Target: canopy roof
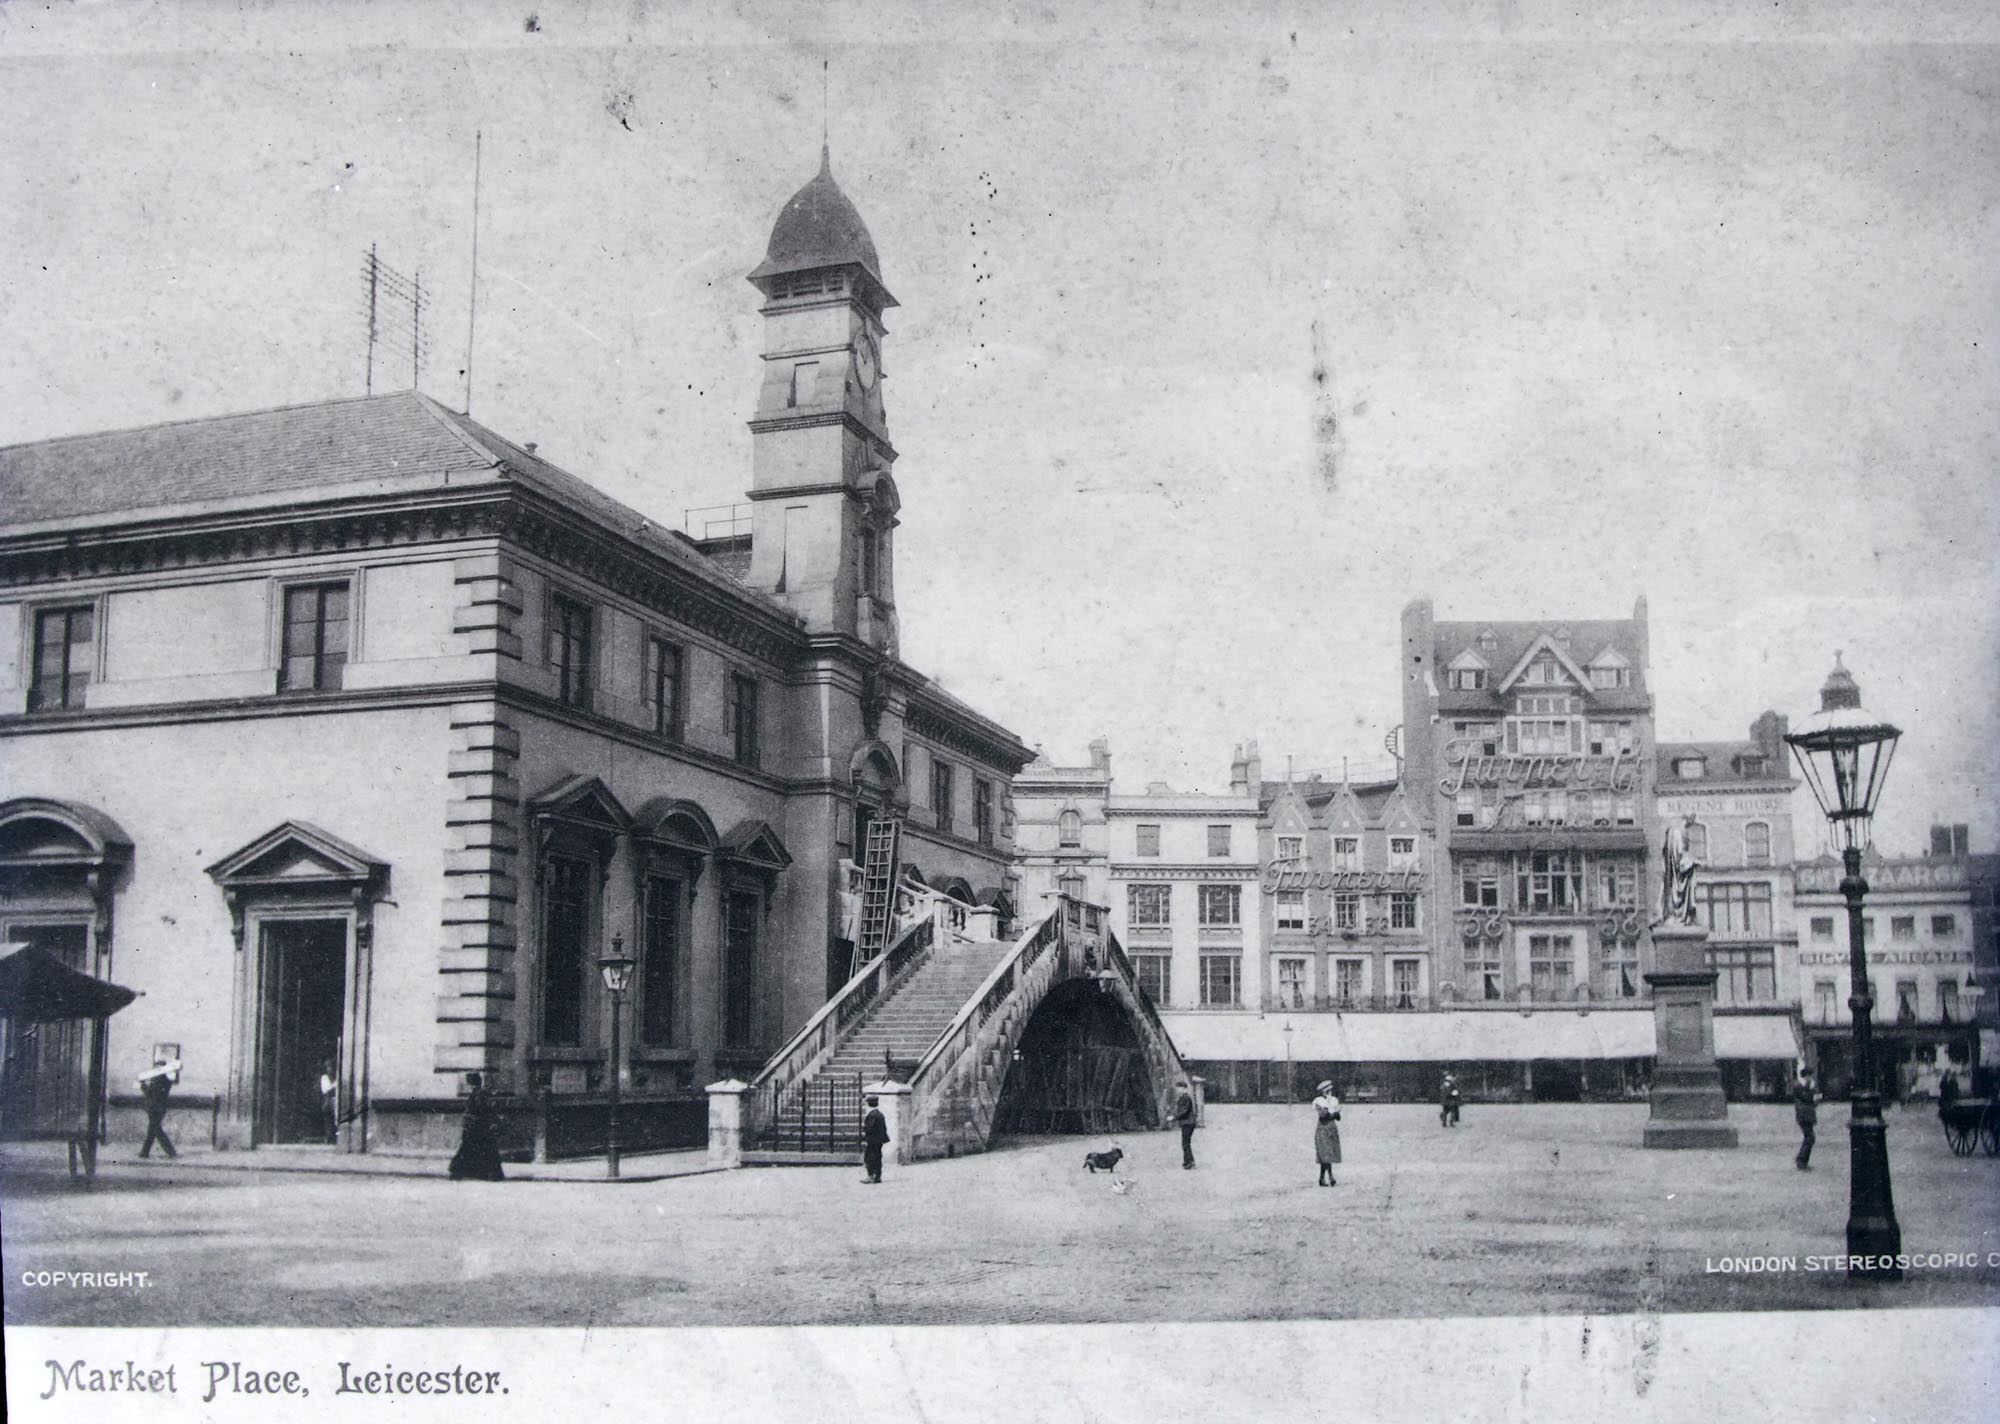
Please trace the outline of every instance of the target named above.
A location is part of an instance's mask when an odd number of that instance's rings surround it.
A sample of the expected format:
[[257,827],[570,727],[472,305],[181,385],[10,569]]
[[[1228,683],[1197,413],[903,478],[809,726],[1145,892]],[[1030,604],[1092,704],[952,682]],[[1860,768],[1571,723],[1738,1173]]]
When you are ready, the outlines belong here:
[[104,1018],[130,1004],[137,996],[136,992],[70,968],[57,957],[34,945],[11,943],[0,947],[0,1015],[20,1021],[35,1022]]

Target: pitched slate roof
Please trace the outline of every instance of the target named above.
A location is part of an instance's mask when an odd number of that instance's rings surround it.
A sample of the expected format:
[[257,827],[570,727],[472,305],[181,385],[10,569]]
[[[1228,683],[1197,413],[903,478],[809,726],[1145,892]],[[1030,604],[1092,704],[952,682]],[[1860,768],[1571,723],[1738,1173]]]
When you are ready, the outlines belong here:
[[482,483],[529,487],[664,556],[795,622],[782,605],[742,585],[698,551],[686,535],[653,524],[646,516],[473,420],[415,391],[404,391],[0,447],[0,520],[10,532],[53,523],[103,524],[183,512],[317,502]]
[[[1631,687],[1611,689],[1584,688],[1595,708],[1642,711],[1648,704],[1642,643],[1642,625],[1636,620],[1548,620],[1528,621],[1441,621],[1433,624],[1433,666],[1438,669],[1439,712],[1482,711],[1498,708],[1501,700],[1492,687],[1516,665],[1541,636],[1567,631],[1566,654],[1575,665],[1586,669],[1607,648],[1617,653],[1632,669]],[[1490,668],[1489,689],[1474,691],[1455,690],[1444,686],[1443,670],[1469,649]],[[1490,652],[1479,645],[1480,635],[1491,632],[1496,643]]]
[[[1783,746],[1774,749],[1756,741],[1656,742],[1656,788],[1661,794],[1680,787],[1698,787],[1713,783],[1743,782],[1764,783],[1790,780],[1790,769]],[[1703,777],[1685,781],[1676,774],[1676,763],[1686,757],[1701,757],[1705,762]],[[1764,770],[1746,773],[1743,768],[1744,757],[1762,757]]]
[[437,414],[443,409],[414,391],[340,400],[0,447],[0,496],[7,524],[14,525],[238,499],[259,494],[297,494],[330,487],[379,486],[389,482],[441,483],[455,474],[493,468],[494,456],[473,446]]
[[[1371,824],[1379,824],[1383,821],[1387,804],[1399,784],[1393,781],[1381,782],[1354,782],[1349,784],[1364,817]],[[1323,818],[1340,791],[1342,782],[1320,778],[1290,783],[1317,818]],[[1265,780],[1261,787],[1261,803],[1267,810],[1283,792],[1287,783],[1281,780]]]

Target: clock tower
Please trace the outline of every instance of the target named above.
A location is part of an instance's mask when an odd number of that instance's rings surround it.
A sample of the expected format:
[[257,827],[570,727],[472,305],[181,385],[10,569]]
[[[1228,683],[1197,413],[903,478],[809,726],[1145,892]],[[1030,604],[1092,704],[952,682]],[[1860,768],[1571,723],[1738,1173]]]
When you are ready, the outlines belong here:
[[882,396],[883,312],[897,304],[881,280],[875,246],[858,212],[833,179],[825,147],[819,172],[788,201],[774,225],[765,259],[747,278],[764,296],[763,380],[754,419],[752,555],[747,582],[787,603],[815,633],[846,633],[893,657],[898,647],[893,585],[893,533],[900,501],[890,471],[897,454],[888,439]]

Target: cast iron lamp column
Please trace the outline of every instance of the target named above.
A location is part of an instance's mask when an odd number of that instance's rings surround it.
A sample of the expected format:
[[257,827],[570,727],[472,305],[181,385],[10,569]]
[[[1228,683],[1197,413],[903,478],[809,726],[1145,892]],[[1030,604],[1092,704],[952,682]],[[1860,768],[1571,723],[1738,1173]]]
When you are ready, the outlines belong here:
[[1839,885],[1847,904],[1854,1068],[1850,1128],[1850,1209],[1847,1227],[1848,1256],[1892,1259],[1849,1266],[1850,1279],[1901,1280],[1904,1272],[1892,1260],[1900,1252],[1901,1236],[1895,1214],[1872,1035],[1873,996],[1867,970],[1863,907],[1867,885],[1862,876],[1862,854],[1869,841],[1871,821],[1901,730],[1861,710],[1858,686],[1836,656],[1836,666],[1821,689],[1821,708],[1786,738],[1841,850],[1845,873]]
[[629,986],[635,961],[623,953],[623,936],[614,934],[612,954],[600,956],[597,962],[611,1002],[611,1024],[609,1078],[609,1107],[606,1154],[608,1178],[618,1178],[620,1174],[619,1139],[619,1117],[621,1078],[621,1009],[623,996]]

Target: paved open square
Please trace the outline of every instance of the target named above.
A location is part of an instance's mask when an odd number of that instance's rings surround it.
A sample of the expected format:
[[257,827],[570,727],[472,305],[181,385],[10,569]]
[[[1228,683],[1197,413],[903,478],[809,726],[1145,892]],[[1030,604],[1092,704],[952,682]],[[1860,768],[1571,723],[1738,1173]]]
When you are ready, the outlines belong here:
[[[653,1181],[519,1180],[493,1184],[423,1178],[131,1163],[129,1146],[114,1147],[94,1189],[19,1170],[2,1183],[8,1323],[96,1325],[744,1325],[1192,1321],[1976,1305],[2000,1303],[2000,1158],[1952,1158],[1930,1111],[1891,1111],[1890,1144],[1906,1251],[1942,1258],[1898,1285],[1853,1285],[1824,1259],[1840,1253],[1847,1195],[1844,1110],[1825,1113],[1816,1170],[1798,1173],[1788,1108],[1735,1106],[1744,1144],[1735,1152],[1648,1152],[1639,1147],[1643,1106],[1477,1106],[1450,1132],[1423,1106],[1350,1107],[1337,1186],[1316,1187],[1309,1109],[1216,1105],[1196,1138],[1197,1170],[1181,1171],[1176,1137],[1151,1133],[1122,1138],[1124,1192],[1082,1164],[1096,1140],[1040,1137],[974,1157],[895,1168],[874,1188],[855,1169],[756,1169]],[[43,1272],[146,1272],[144,1287],[26,1285]]]

